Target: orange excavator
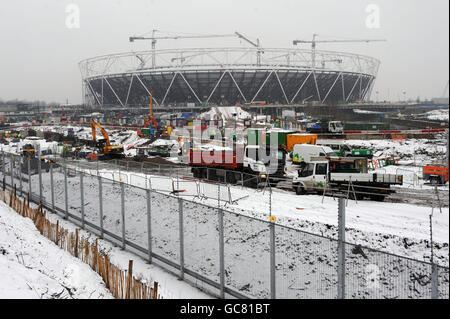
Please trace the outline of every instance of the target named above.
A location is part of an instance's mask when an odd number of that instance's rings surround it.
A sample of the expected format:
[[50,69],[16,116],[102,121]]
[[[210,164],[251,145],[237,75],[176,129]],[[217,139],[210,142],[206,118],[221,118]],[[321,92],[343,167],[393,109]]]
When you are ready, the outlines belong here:
[[[100,124],[91,119],[91,124],[93,140],[95,145],[98,149],[100,154],[102,154],[101,159],[120,158],[124,158],[124,149],[123,145],[111,145],[108,133],[106,131]],[[96,140],[96,128],[99,128],[104,138]]]
[[[146,118],[145,124],[144,124],[143,128],[148,128],[151,123],[153,123],[153,125],[156,131],[158,128],[158,124],[155,117],[153,113],[153,102],[152,93],[150,93],[150,112]],[[143,135],[142,130],[138,130],[138,135],[142,137]]]

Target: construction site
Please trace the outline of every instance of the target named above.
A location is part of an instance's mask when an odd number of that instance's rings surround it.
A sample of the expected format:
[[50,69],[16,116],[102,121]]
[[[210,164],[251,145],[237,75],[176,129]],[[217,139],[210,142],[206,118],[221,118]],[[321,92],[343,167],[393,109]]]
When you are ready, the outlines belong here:
[[[316,34],[309,40],[293,39],[291,48],[268,48],[258,39],[249,38],[240,33],[199,35],[163,35],[154,30],[149,36],[129,36],[129,42],[149,41],[151,50],[106,55],[81,60],[80,65],[83,104],[40,106],[24,103],[0,103],[1,180],[3,188],[54,214],[53,218],[63,220],[161,269],[211,298],[270,299],[401,298],[449,298],[449,136],[448,81],[440,98],[424,101],[373,101],[373,90],[381,61],[372,57],[346,52],[316,50],[319,43],[358,43],[381,42],[385,39],[322,39]],[[249,47],[159,49],[156,44],[185,38],[208,38],[216,41],[225,37],[243,40]],[[159,282],[162,296],[171,297],[172,285]],[[376,275],[376,284],[368,280],[374,271]]]

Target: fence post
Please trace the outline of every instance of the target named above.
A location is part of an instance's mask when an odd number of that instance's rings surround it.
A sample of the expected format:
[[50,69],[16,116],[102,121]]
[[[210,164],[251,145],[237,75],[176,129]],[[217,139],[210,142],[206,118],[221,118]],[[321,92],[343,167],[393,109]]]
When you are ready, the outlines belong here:
[[270,298],[272,299],[276,299],[276,281],[275,276],[276,272],[275,255],[275,223],[271,221],[269,224],[270,234],[270,290],[271,294]]
[[41,153],[40,146],[37,151],[38,151],[38,159],[37,157],[38,163],[38,168],[39,186],[39,202],[42,203],[43,196],[42,191],[42,176]]
[[[27,166],[28,176],[29,192],[29,196],[33,195],[32,194],[31,177],[31,160],[29,154],[27,157]],[[3,171],[4,175],[5,177],[5,174]]]
[[5,175],[5,154],[3,150],[2,151],[2,172],[4,178]]
[[20,154],[19,159],[18,172],[20,192],[20,196],[23,196],[23,190],[22,173],[22,166],[23,160],[21,155]]
[[68,192],[67,175],[67,168],[64,164],[64,174],[65,192],[65,215],[64,219],[68,220]]
[[14,165],[14,159],[13,161],[14,156],[15,155],[11,154],[10,159],[10,167],[11,183],[11,188],[15,187],[14,186],[14,178],[13,173],[14,167],[13,169]]
[[431,298],[434,299],[438,299],[439,297],[439,291],[438,286],[439,288],[438,275],[438,266],[433,261],[432,266],[431,285],[432,285],[431,294]]
[[122,249],[125,249],[125,185],[123,181],[120,182],[121,188],[121,210],[122,228]]
[[147,209],[147,221],[148,241],[148,262],[151,263],[152,263],[152,245],[151,226],[151,194],[150,189],[146,189]]
[[83,173],[80,169],[80,193],[81,215],[81,221],[82,223],[81,226],[83,230],[85,226],[85,221],[84,202],[84,192],[83,177]]
[[220,273],[220,298],[224,299],[225,297],[225,276],[224,255],[224,237],[223,216],[223,210],[219,207],[218,214],[218,218],[219,240],[219,251]]
[[184,242],[183,223],[183,212],[182,199],[178,197],[179,209],[179,227],[180,247],[180,278],[184,280]]
[[[434,252],[433,231],[433,216],[432,212],[429,216],[430,222],[430,237],[431,257],[431,264],[432,268],[431,279],[431,299],[438,299],[438,279],[437,266],[434,262]],[[436,191],[437,193],[437,186],[435,186]]]
[[53,163],[50,162],[50,179],[51,197],[51,203],[53,212],[55,212],[55,205],[54,190],[54,186],[53,169]]
[[338,200],[338,268],[337,266],[338,274],[338,299],[345,299],[345,199],[341,197]]
[[104,239],[103,238],[104,234],[103,225],[103,209],[102,190],[102,180],[101,176],[98,176],[99,188],[99,206],[100,224],[100,238]]

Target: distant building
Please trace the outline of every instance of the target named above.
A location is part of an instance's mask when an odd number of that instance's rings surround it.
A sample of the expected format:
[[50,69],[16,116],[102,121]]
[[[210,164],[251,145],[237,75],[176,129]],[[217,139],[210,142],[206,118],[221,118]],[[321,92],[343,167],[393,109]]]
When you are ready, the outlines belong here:
[[447,97],[443,97],[445,98],[432,98],[432,100],[433,104],[442,105],[448,105],[449,103],[449,98]]

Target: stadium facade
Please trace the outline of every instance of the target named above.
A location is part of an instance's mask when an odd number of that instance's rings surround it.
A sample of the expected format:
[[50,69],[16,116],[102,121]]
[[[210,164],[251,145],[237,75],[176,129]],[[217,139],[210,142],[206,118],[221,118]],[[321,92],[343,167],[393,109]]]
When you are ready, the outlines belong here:
[[348,53],[327,51],[315,51],[298,49],[260,48],[205,48],[160,50],[114,54],[97,57],[81,61],[79,65],[82,77],[84,103],[89,105],[148,106],[151,91],[156,105],[163,106],[186,104],[199,106],[214,105],[231,105],[264,102],[268,104],[301,104],[307,101],[316,101],[326,104],[348,103],[367,99],[370,95],[380,64],[378,60],[370,57]]

